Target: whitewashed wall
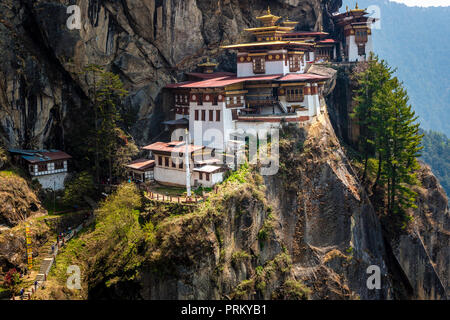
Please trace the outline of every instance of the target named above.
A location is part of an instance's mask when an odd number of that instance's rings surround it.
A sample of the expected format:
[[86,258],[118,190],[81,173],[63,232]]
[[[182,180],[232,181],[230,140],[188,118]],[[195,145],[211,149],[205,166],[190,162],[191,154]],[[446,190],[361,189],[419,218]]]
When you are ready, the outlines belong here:
[[49,189],[57,191],[65,189],[64,188],[64,182],[65,180],[68,175],[68,173],[58,173],[56,174],[37,176],[33,179],[37,179],[44,189]]
[[373,51],[373,47],[371,35],[368,35],[368,40],[366,44],[365,45],[365,56],[362,56],[358,55],[358,47],[355,41],[355,35],[349,35],[346,40],[346,44],[347,42],[349,46],[349,49],[348,58],[350,62],[359,61],[366,61],[366,60],[369,56],[370,52]]
[[[220,102],[216,105],[214,105],[210,102],[203,102],[203,105],[197,105],[197,103],[191,102],[190,104],[189,125],[189,129],[191,136],[191,142],[196,145],[204,145],[208,147],[213,148],[219,151],[223,150],[229,138],[225,133],[226,130],[233,127],[232,115],[231,110],[226,108],[226,102]],[[205,110],[206,114],[205,121],[201,121],[201,110]],[[209,121],[209,111],[213,109],[213,121]],[[220,121],[216,121],[216,111],[220,109]],[[199,116],[199,120],[195,122],[195,110],[198,110]]]

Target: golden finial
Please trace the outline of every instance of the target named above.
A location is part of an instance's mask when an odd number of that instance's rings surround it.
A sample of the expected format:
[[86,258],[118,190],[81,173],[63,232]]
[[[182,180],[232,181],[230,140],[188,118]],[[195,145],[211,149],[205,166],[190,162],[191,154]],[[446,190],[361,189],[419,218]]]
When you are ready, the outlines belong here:
[[348,4],[346,7],[346,11],[348,12]]
[[355,9],[360,9],[358,7],[358,3],[356,1]]
[[268,6],[268,10],[267,11],[269,15],[271,14],[270,7],[271,6]]

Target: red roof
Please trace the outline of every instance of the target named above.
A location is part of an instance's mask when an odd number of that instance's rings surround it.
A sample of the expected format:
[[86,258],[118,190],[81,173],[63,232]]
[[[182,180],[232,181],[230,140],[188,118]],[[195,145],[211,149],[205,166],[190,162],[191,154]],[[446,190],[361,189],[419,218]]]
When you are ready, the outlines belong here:
[[337,42],[333,39],[325,39],[323,40],[317,42],[319,43],[335,43]]
[[189,84],[197,82],[198,81],[185,81],[187,82],[174,83],[168,84],[164,87],[167,88],[179,88],[187,84]]
[[186,75],[202,79],[208,79],[221,77],[228,76],[235,76],[235,74],[230,72],[216,72],[212,73],[186,73]]
[[240,79],[235,77],[218,77],[220,78],[216,78],[199,81],[192,83],[183,85],[182,87],[185,88],[205,88],[218,87],[222,87],[236,83],[238,83],[244,81]]
[[53,151],[44,150],[40,151],[31,151],[33,152],[27,155],[23,155],[22,158],[23,158],[30,163],[34,164],[36,163],[54,161],[63,160],[67,160],[72,158],[71,156],[64,152],[55,150]]
[[155,164],[155,160],[141,159],[137,159],[126,165],[126,167],[137,170],[144,171],[147,169],[153,168]]
[[327,79],[326,77],[320,76],[313,74],[289,74],[283,77],[282,74],[277,74],[275,75],[267,75],[244,77],[221,77],[209,79],[198,81],[192,81],[169,85],[165,86],[168,88],[211,88],[222,87],[233,84],[242,82],[251,81],[265,81],[272,80],[279,81],[302,80],[318,80]]
[[293,81],[312,80],[324,80],[328,79],[327,77],[309,73],[304,73],[306,74],[288,74],[285,76],[278,79],[276,80],[279,81]]
[[281,76],[281,73],[276,75],[266,75],[246,77],[234,77],[236,76],[228,77],[221,77],[204,80],[198,81],[192,81],[171,85],[165,86],[168,88],[202,88],[223,87],[229,85],[246,81],[255,81],[274,80]]
[[[147,146],[143,147],[144,150],[147,150],[152,151],[156,153],[161,152],[165,152],[172,153],[170,152],[184,153],[186,149],[184,141],[173,141],[168,143],[164,142],[157,142]],[[192,153],[196,151],[201,150],[205,148],[205,146],[198,146],[190,144],[188,147],[188,153]]]

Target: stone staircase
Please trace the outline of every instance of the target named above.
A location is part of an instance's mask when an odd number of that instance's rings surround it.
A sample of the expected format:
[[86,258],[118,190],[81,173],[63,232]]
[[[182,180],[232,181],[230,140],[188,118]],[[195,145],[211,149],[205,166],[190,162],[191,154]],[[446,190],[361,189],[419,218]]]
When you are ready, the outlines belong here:
[[[40,287],[42,287],[46,280],[49,273],[54,262],[55,257],[58,253],[59,249],[56,241],[52,242],[50,241],[44,245],[41,249],[42,253],[46,254],[47,257],[42,259],[39,266],[39,270],[36,276],[35,280],[37,283],[36,290]],[[64,237],[64,243],[66,243],[86,226],[94,222],[95,218],[92,216],[77,227]],[[14,300],[30,300],[34,292],[35,288],[34,283],[32,286],[24,291],[23,299],[19,296],[14,297]],[[54,250],[52,254],[51,248],[52,244],[54,246]],[[33,268],[37,268],[37,263]]]

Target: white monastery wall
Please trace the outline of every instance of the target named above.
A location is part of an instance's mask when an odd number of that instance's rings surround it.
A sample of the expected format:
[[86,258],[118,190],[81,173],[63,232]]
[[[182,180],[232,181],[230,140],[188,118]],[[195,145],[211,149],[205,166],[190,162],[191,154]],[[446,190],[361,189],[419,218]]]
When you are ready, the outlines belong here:
[[49,189],[57,191],[65,189],[64,188],[64,182],[69,173],[66,172],[64,173],[60,173],[47,175],[43,175],[34,177],[34,179],[37,179],[44,189]]

